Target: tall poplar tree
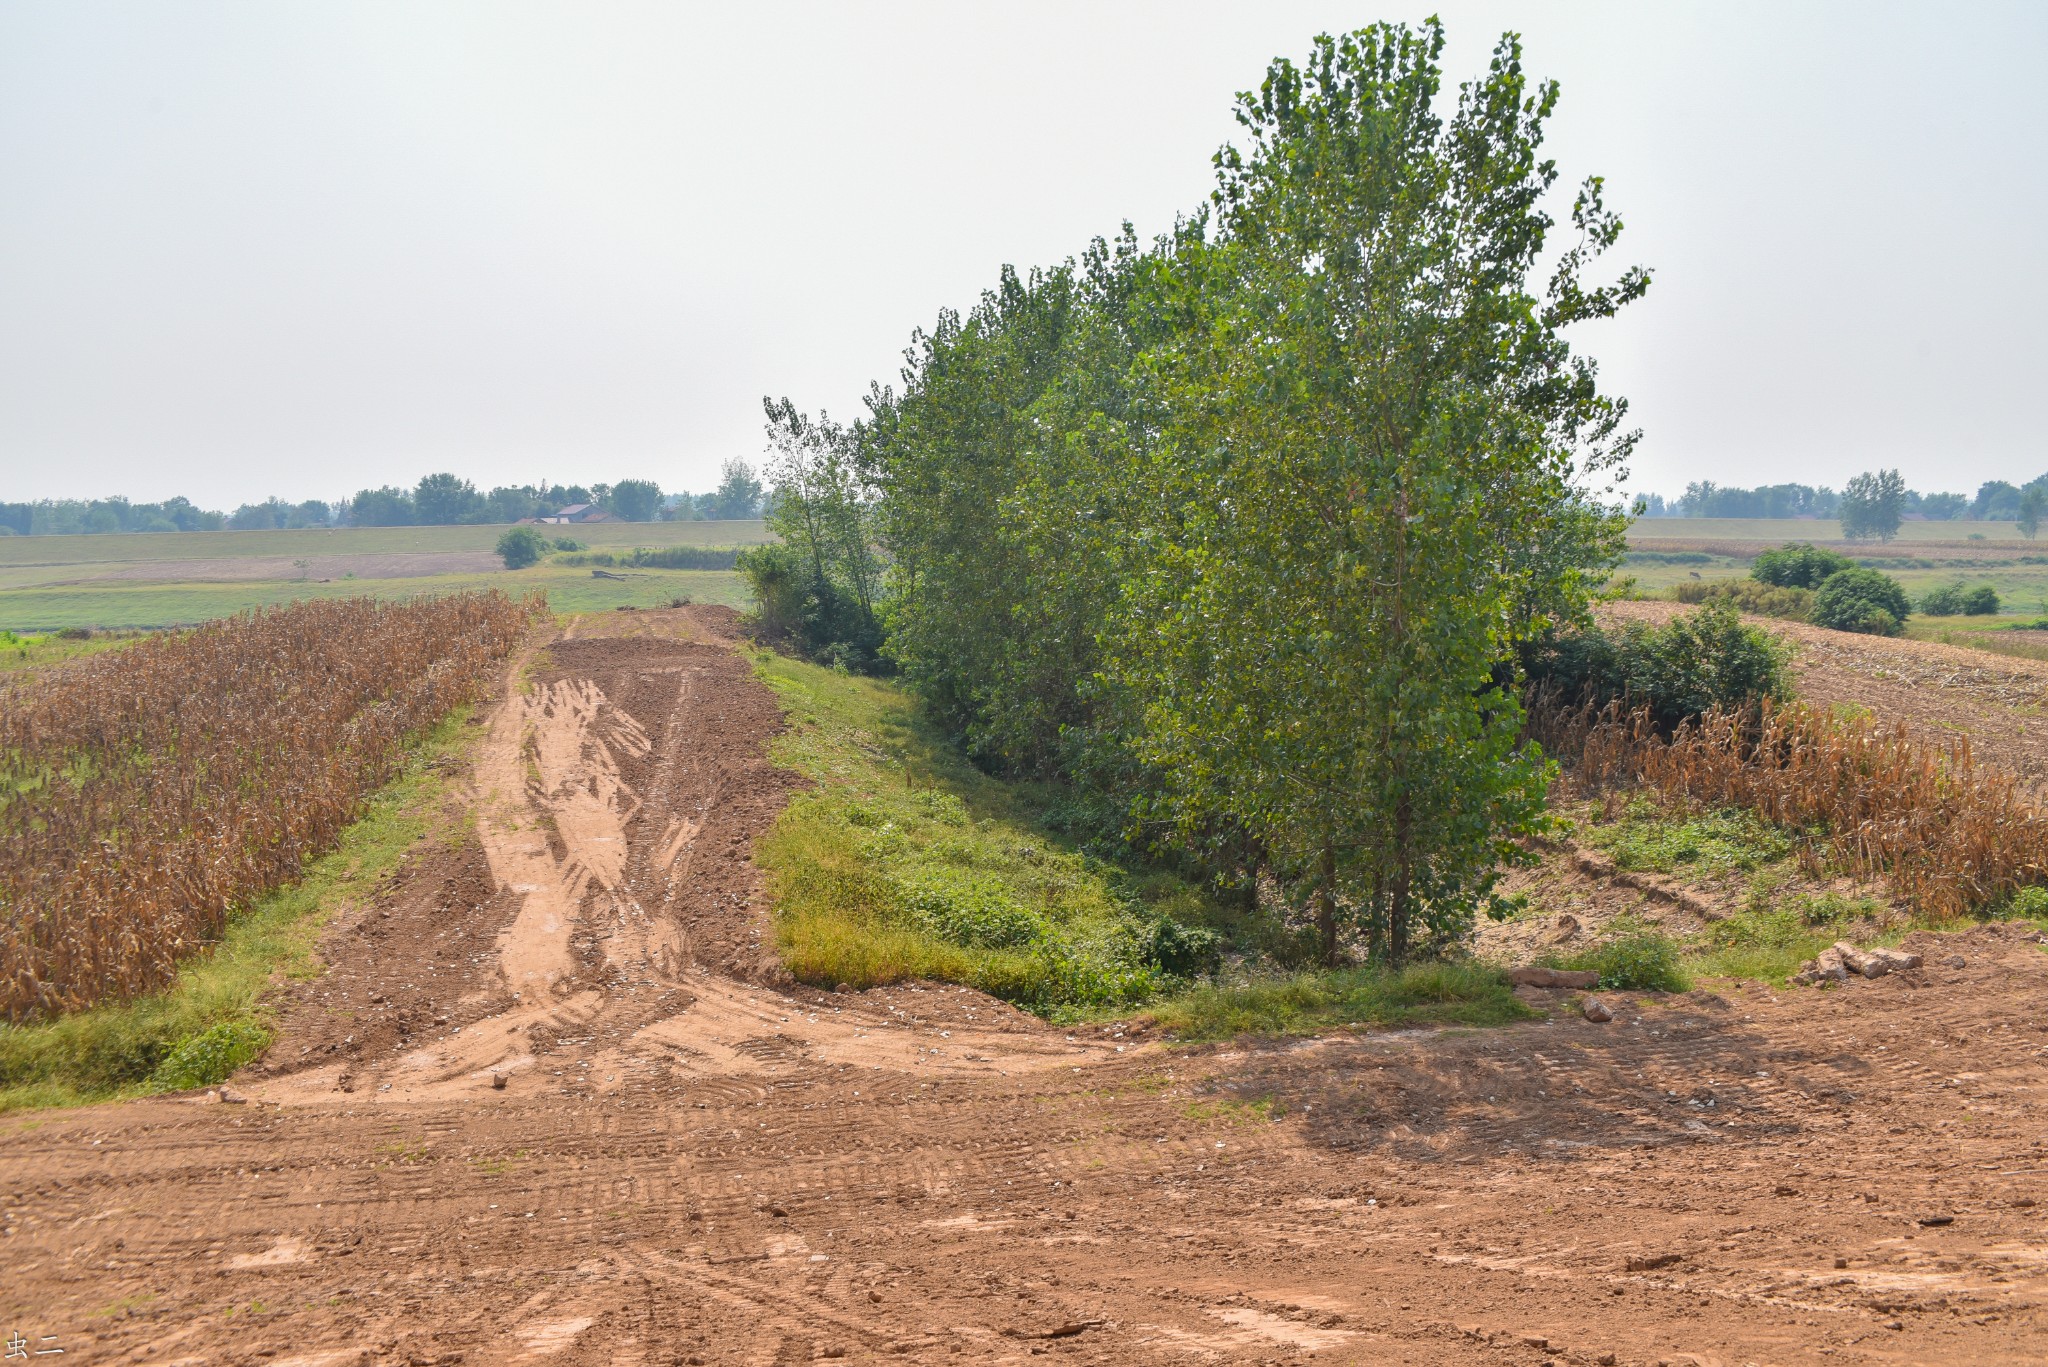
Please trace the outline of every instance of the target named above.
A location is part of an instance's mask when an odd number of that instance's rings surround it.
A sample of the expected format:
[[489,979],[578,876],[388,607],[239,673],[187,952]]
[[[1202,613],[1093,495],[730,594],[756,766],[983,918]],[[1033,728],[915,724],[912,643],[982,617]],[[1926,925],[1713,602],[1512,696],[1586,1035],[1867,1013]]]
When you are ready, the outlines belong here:
[[1539,299],[1529,280],[1553,223],[1538,205],[1556,173],[1537,153],[1557,88],[1529,85],[1512,35],[1497,47],[1485,77],[1464,87],[1449,120],[1436,113],[1443,32],[1433,21],[1418,31],[1387,24],[1318,43],[1305,68],[1280,60],[1238,110],[1248,146],[1219,153],[1218,240],[1187,280],[1187,329],[1154,357],[1167,422],[1130,477],[1148,502],[1106,655],[1105,676],[1143,716],[1135,748],[1165,783],[1151,811],[1188,829],[1225,821],[1252,834],[1284,881],[1312,904],[1325,958],[1335,959],[1346,920],[1387,960],[1403,961],[1423,938],[1461,935],[1540,812],[1548,768],[1541,754],[1518,743],[1519,703],[1503,683],[1514,642],[1558,616],[1583,612],[1590,577],[1612,562],[1622,520],[1580,492],[1628,451],[1622,404],[1599,395],[1592,364],[1571,354],[1562,329],[1613,312],[1647,287],[1640,269],[1596,288],[1584,271],[1621,231],[1591,179],[1572,209],[1577,233]]

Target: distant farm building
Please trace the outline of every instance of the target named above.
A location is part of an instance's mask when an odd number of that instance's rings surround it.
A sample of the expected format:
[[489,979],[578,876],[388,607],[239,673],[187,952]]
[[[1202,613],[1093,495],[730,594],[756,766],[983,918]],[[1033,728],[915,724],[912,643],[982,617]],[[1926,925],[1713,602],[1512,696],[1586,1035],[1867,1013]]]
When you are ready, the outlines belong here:
[[520,519],[520,525],[560,525],[585,524],[614,521],[618,520],[614,515],[592,504],[580,503],[566,506],[553,515]]

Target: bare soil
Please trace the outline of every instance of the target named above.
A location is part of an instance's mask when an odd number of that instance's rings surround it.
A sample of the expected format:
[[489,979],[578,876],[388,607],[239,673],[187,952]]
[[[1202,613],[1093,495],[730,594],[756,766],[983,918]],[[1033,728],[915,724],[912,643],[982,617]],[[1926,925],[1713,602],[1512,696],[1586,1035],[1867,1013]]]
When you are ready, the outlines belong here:
[[1927,968],[1826,992],[1733,985],[1671,999],[1616,997],[1610,1025],[1565,1011],[1522,1027],[1168,1049],[1115,1025],[1054,1028],[972,992],[930,986],[834,995],[782,982],[750,847],[793,787],[764,754],[781,717],[732,645],[731,615],[702,608],[593,618],[521,663],[478,737],[470,793],[376,907],[331,927],[327,973],[291,1001],[277,1045],[228,1094],[167,1098],[0,1121],[0,1329],[63,1347],[66,1362],[331,1364],[960,1362],[1261,1363],[2038,1363],[2048,1340],[2047,954],[2008,926],[1922,939]]

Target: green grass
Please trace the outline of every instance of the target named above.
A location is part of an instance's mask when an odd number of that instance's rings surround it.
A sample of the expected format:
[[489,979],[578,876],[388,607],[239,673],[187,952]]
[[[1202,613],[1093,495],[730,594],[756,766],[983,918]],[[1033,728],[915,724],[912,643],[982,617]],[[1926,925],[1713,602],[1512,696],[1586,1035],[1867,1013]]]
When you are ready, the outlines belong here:
[[1608,853],[1619,869],[1673,874],[1682,872],[1711,878],[1737,872],[1751,872],[1787,859],[1792,853],[1791,837],[1751,813],[1739,811],[1672,812],[1647,798],[1633,798],[1616,820],[1591,824],[1580,833],[1586,842]]
[[1618,917],[1596,942],[1574,952],[1550,958],[1551,967],[1599,973],[1599,987],[1608,990],[1679,992],[1689,990],[1692,981],[1683,962],[1685,947],[1671,937],[1654,929]]
[[1886,903],[1871,897],[1849,897],[1834,893],[1802,893],[1778,899],[1761,879],[1745,909],[1707,927],[1687,957],[1694,973],[1784,983],[1804,962],[1841,939],[1853,938],[1857,944],[1894,943],[1915,926],[1909,919],[1897,917]]
[[791,727],[774,745],[774,758],[818,785],[795,798],[757,845],[757,858],[769,874],[778,944],[784,965],[802,982],[862,988],[915,979],[964,983],[1043,1014],[1068,1016],[1128,1007],[1174,984],[1160,964],[1161,946],[1197,934],[1213,911],[1194,888],[1169,874],[1132,872],[1077,850],[1043,825],[1047,790],[995,780],[973,768],[917,718],[906,695],[890,685],[759,652],[756,670],[788,710]]
[[309,863],[301,880],[233,914],[219,942],[193,958],[163,992],[30,1025],[0,1026],[0,1111],[73,1104],[210,1085],[259,1054],[268,1043],[273,1022],[265,997],[276,975],[303,979],[317,972],[312,950],[321,929],[340,906],[368,899],[405,853],[432,830],[436,808],[450,781],[434,762],[461,752],[472,735],[464,708],[424,735],[402,775],[373,799],[365,816],[347,829],[334,852]]
[[1197,987],[1149,1007],[1144,1014],[1179,1039],[1193,1041],[1226,1039],[1249,1034],[1304,1035],[1351,1027],[1496,1026],[1534,1017],[1497,970],[1473,963],[1425,963],[1394,971],[1373,966],[1296,975],[1246,983]]
[[522,570],[382,579],[339,579],[326,583],[289,580],[147,582],[112,580],[20,589],[0,589],[0,628],[38,632],[77,626],[100,628],[156,628],[207,621],[257,607],[277,606],[304,599],[367,596],[390,599],[497,587],[516,594],[540,588],[558,614],[666,605],[674,597],[744,608],[750,601],[744,579],[733,571],[633,570],[624,581],[593,578],[588,569],[544,565]]
[[[19,537],[0,536],[0,567],[104,563],[255,556],[295,558],[316,555],[407,554],[427,552],[492,551],[506,526],[498,525],[115,534]],[[588,547],[743,546],[773,541],[760,519],[721,522],[609,523],[540,528],[544,535],[570,537]]]
[[0,673],[19,670],[26,671],[121,647],[140,639],[139,635],[114,636],[97,634],[83,639],[71,639],[52,634],[20,634],[0,629]]

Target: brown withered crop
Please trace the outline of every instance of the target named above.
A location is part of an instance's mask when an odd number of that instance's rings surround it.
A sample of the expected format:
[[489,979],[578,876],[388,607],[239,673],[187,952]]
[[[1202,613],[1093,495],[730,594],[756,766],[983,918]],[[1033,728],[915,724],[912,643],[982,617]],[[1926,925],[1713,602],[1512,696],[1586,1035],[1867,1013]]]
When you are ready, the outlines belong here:
[[2012,777],[1976,765],[1966,736],[1935,746],[1908,733],[1906,726],[1799,704],[1709,713],[1661,736],[1644,709],[1562,705],[1553,697],[1537,696],[1528,710],[1529,733],[1587,790],[1642,784],[1672,797],[1711,806],[1746,808],[1801,835],[1800,858],[1815,873],[1827,868],[1884,880],[1929,916],[1962,916],[1996,904],[2019,888],[2048,881],[2048,814],[2035,805]]
[[0,684],[0,1019],[22,1021],[144,991],[165,984],[182,958],[218,935],[231,909],[294,878],[306,860],[328,849],[402,763],[408,738],[478,695],[545,605],[492,591],[397,603],[360,599],[316,601],[234,617]]

